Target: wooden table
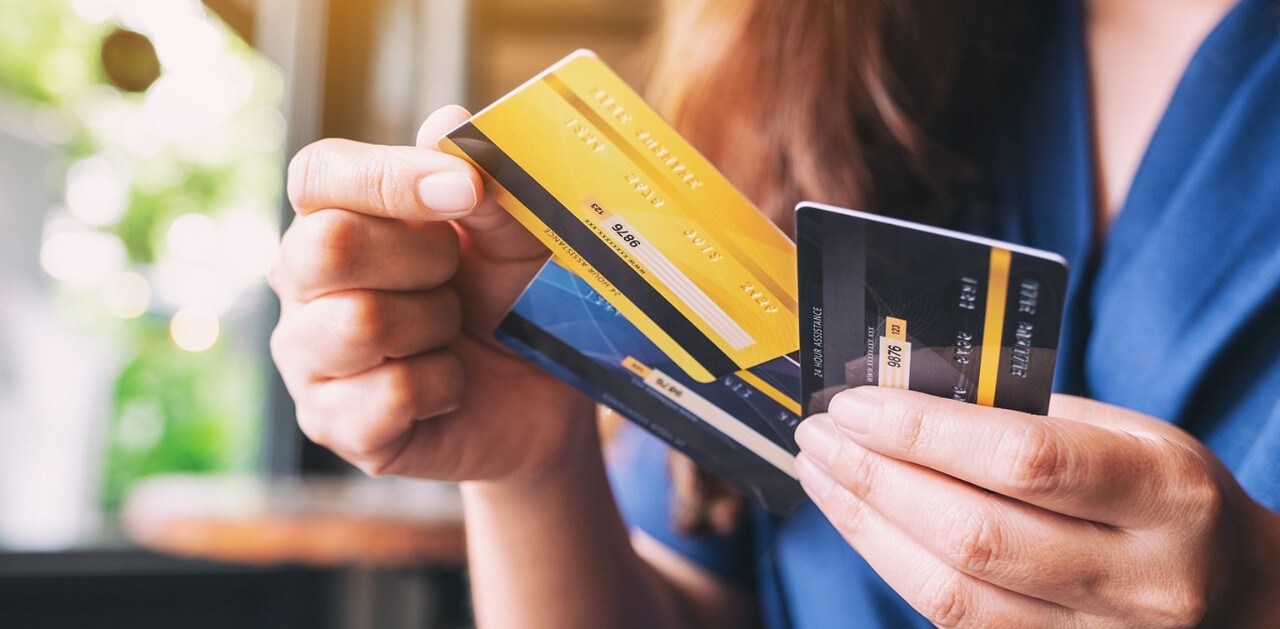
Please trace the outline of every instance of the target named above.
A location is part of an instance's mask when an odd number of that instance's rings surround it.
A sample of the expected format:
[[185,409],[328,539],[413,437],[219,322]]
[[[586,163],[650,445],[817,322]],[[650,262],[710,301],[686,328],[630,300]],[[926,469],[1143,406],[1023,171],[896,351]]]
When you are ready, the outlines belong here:
[[136,484],[126,501],[122,519],[127,534],[142,547],[176,555],[255,565],[300,564],[315,566],[357,565],[371,567],[462,566],[466,554],[460,501],[454,485],[387,478],[301,478],[268,481],[251,477],[204,476],[160,476]]

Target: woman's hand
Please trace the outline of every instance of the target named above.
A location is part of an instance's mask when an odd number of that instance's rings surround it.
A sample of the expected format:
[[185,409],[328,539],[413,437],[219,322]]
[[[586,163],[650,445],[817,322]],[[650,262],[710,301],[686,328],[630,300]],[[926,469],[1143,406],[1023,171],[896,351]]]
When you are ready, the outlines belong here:
[[1280,517],[1252,501],[1206,447],[1172,425],[1119,408],[1079,398],[1054,396],[1049,418],[987,408],[906,391],[861,387],[838,395],[827,414],[814,416],[801,424],[796,437],[802,449],[796,465],[804,488],[848,542],[917,610],[941,626],[1194,626],[1200,623],[1236,626],[1279,626]]
[[545,471],[577,447],[595,447],[591,404],[571,389],[495,344],[491,337],[498,322],[547,258],[547,250],[491,200],[484,199],[480,174],[465,161],[435,149],[437,139],[469,116],[461,107],[445,107],[429,117],[419,133],[417,147],[390,147],[327,139],[304,148],[290,164],[287,193],[298,215],[286,234],[269,281],[282,300],[282,315],[271,341],[274,358],[297,405],[299,425],[311,439],[330,448],[368,473],[404,475],[454,480],[529,477]]

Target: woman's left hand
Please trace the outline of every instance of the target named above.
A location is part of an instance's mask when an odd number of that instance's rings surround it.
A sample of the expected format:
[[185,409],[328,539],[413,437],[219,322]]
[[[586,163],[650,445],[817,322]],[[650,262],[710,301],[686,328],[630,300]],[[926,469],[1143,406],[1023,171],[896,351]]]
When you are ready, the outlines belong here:
[[931,621],[942,626],[1194,626],[1203,623],[1236,626],[1280,626],[1280,517],[1253,501],[1207,448],[1174,426],[1130,411],[1081,398],[1054,396],[1049,418],[978,406],[907,391],[861,387],[837,395],[827,414],[816,415],[801,424],[796,436],[802,450],[796,465],[803,487],[843,536],[898,593]]

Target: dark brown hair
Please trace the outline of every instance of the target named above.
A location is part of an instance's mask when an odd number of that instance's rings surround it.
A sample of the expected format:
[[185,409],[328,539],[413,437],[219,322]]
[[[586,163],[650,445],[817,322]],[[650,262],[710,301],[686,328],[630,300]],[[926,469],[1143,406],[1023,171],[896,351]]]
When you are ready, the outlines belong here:
[[[984,184],[978,167],[987,139],[1034,44],[1048,3],[1002,0],[669,0],[664,3],[655,64],[649,87],[650,98],[669,120],[765,213],[787,231],[792,229],[791,209],[799,200],[814,200],[933,223],[947,222],[957,212],[975,211]],[[727,532],[741,519],[742,498],[683,456],[672,454],[671,465],[676,497],[672,512],[679,527],[690,532]]]

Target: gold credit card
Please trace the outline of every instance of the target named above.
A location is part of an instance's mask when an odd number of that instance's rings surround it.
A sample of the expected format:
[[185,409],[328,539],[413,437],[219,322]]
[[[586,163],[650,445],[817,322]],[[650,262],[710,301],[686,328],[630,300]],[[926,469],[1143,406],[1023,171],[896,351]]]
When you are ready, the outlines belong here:
[[692,378],[704,383],[798,350],[795,245],[763,215],[591,51],[577,51],[471,118],[440,141],[441,149],[469,160],[485,173],[489,194],[549,248],[558,262],[578,274]]

